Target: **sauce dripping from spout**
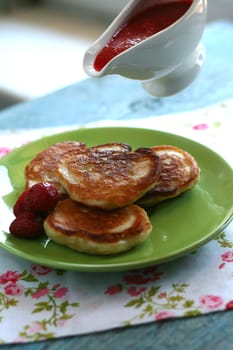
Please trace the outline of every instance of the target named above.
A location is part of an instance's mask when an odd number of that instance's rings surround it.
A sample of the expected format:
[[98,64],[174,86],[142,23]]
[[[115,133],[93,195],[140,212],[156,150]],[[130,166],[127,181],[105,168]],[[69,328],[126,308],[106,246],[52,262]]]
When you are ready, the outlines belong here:
[[175,2],[158,3],[147,9],[133,16],[120,27],[110,40],[97,55],[94,62],[94,67],[96,71],[101,71],[110,60],[124,51],[134,46],[142,41],[166,28],[183,16],[192,4],[193,0],[180,0]]

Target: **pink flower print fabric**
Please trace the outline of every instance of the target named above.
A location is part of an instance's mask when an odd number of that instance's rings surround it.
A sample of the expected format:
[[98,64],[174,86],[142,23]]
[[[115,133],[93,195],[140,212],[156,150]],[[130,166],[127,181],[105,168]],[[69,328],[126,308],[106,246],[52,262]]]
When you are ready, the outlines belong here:
[[6,155],[11,152],[11,148],[5,147],[0,147],[0,158]]
[[[192,317],[213,312],[233,309],[233,223],[231,223],[210,242],[191,254],[168,263],[136,270],[104,273],[87,273],[75,271],[62,271],[30,262],[15,256],[1,249],[0,260],[0,341],[4,343],[20,342],[24,343],[65,336],[90,333],[119,327],[130,326],[151,322],[160,322],[165,319],[179,317]],[[233,100],[215,106],[211,106],[202,110],[166,116],[145,118],[121,122],[121,126],[145,127],[178,134],[207,145],[232,163],[232,153],[229,144],[232,139],[232,122]],[[0,158],[6,155],[14,148],[26,143],[29,135],[31,140],[64,130],[37,129],[39,130],[0,132]],[[11,331],[5,332],[9,324],[13,325]],[[106,120],[104,126],[109,126]],[[114,122],[109,123],[112,127]]]

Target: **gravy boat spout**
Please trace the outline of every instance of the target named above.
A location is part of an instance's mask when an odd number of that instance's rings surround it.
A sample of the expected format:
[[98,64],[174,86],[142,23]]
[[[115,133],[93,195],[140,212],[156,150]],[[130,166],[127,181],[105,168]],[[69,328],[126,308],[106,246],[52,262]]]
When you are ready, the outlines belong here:
[[[176,93],[180,91],[190,84],[195,78],[201,69],[205,58],[204,48],[200,42],[205,26],[207,7],[207,0],[131,0],[123,9],[107,29],[91,46],[84,55],[83,66],[86,73],[92,77],[101,77],[106,75],[117,74],[132,79],[141,81],[144,88],[147,92],[154,96],[168,96]],[[162,27],[153,32],[158,22]],[[167,15],[169,12],[173,18],[172,19]],[[184,11],[179,13],[178,8]],[[149,20],[149,27],[146,26]]]

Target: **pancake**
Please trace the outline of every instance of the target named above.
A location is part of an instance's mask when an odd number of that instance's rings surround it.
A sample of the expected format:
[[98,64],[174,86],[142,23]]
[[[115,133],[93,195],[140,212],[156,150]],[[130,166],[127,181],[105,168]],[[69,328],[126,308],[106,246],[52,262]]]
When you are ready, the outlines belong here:
[[161,162],[161,170],[159,179],[157,184],[141,198],[138,202],[138,204],[144,207],[150,207],[167,199],[175,197],[188,190],[192,188],[199,179],[200,170],[198,165],[194,157],[187,152],[177,147],[168,145],[157,146],[151,147],[153,153],[159,157]]
[[63,156],[67,152],[71,150],[80,150],[86,147],[83,143],[72,141],[68,141],[61,143],[57,143],[49,147],[37,154],[25,168],[26,188],[30,188],[37,183],[46,182],[51,184],[57,189],[59,194],[62,195],[66,192],[65,191],[58,181],[56,171],[57,167],[57,163]]
[[114,254],[126,251],[143,242],[150,234],[152,227],[149,219],[144,209],[134,204],[121,208],[109,211],[87,207],[75,202],[68,198],[59,202],[53,212],[48,215],[44,222],[44,228],[47,235],[52,240],[59,244],[64,245],[77,251],[90,254],[105,255]]
[[155,185],[158,179],[160,170],[160,164],[159,159],[148,147],[137,152],[133,152],[125,146],[120,144],[118,146],[114,143],[86,149],[80,153],[75,150],[66,153],[57,166],[57,176],[60,183],[65,189],[69,195],[71,199],[88,206],[101,208],[107,210],[125,206],[133,202],[142,196]]

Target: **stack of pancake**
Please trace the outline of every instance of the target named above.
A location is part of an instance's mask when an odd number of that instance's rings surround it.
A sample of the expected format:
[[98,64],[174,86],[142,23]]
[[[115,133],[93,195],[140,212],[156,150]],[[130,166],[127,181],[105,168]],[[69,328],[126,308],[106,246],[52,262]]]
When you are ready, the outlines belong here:
[[200,171],[197,162],[189,153],[174,146],[165,145],[148,148],[140,148],[133,151],[129,145],[122,143],[112,143],[88,147],[83,143],[73,141],[54,144],[41,152],[27,165],[25,171],[27,189],[36,183],[47,182],[51,183],[58,191],[60,199],[56,207],[47,217],[44,222],[45,233],[54,241],[78,251],[90,254],[114,254],[129,250],[146,239],[152,231],[152,226],[145,208],[153,206],[169,198],[174,197],[191,188],[198,180]]

